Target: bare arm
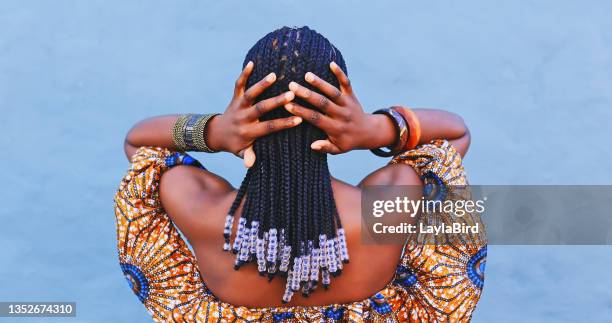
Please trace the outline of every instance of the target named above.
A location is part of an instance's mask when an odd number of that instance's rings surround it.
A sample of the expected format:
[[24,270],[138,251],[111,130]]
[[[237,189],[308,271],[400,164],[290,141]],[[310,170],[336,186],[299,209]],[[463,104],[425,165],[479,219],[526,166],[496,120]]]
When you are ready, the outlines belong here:
[[139,147],[147,146],[151,146],[167,148],[171,150],[177,150],[177,148],[174,144],[172,138],[172,128],[179,115],[168,115],[166,116],[160,116],[146,119],[134,125],[127,135],[124,142],[124,150],[127,158],[131,161],[131,158]]

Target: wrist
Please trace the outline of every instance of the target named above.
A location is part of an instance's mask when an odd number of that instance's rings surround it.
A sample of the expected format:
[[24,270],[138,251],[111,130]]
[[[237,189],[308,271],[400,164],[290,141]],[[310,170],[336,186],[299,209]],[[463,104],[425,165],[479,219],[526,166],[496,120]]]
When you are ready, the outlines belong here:
[[382,147],[387,147],[393,144],[397,138],[397,132],[392,120],[388,116],[381,114],[368,114],[367,121],[366,119],[368,129],[366,132],[364,149],[374,149]]
[[204,131],[204,137],[207,144],[209,148],[215,151],[225,151],[225,147],[223,145],[223,135],[219,133],[219,129],[223,129],[222,122],[223,124],[223,115],[221,114],[213,117],[208,123]]

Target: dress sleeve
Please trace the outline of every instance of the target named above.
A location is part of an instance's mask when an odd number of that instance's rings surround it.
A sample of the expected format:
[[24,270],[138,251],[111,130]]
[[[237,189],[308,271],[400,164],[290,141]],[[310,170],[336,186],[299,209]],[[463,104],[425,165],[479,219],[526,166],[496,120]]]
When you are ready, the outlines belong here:
[[[483,286],[487,247],[485,230],[478,213],[467,213],[459,219],[449,213],[433,211],[422,214],[418,222],[427,225],[450,225],[454,222],[472,226],[478,223],[479,233],[457,234],[443,234],[432,240],[431,236],[408,241],[405,245],[401,263],[396,274],[396,281],[408,291],[404,308],[410,309],[406,315],[411,318],[428,318],[432,321],[469,321],[481,294]],[[393,158],[392,163],[402,163],[412,166],[423,181],[423,193],[425,200],[449,201],[460,199],[472,199],[460,154],[445,140],[436,140]]]
[[190,165],[203,168],[196,160],[185,154],[172,152],[162,148],[141,147],[134,155],[128,171],[122,180],[115,196],[115,208],[118,255],[121,269],[131,289],[153,317],[154,321],[163,322],[171,319],[172,312],[199,297],[205,290],[196,265],[195,257],[162,207],[159,195],[159,185],[161,176],[164,171],[175,165]]

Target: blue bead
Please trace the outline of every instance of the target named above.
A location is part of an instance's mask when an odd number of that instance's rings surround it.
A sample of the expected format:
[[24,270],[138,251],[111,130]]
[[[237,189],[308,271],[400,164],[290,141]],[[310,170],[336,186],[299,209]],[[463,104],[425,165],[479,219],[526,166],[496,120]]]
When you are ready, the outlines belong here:
[[183,164],[186,165],[191,165],[195,163],[196,161],[195,159],[188,155],[185,155],[183,159]]

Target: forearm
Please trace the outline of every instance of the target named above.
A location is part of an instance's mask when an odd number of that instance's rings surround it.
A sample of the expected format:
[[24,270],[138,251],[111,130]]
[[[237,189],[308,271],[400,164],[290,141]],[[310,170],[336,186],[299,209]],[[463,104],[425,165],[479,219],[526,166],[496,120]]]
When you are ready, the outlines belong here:
[[[424,109],[413,109],[419,120],[421,127],[421,137],[418,144],[424,144],[436,139],[444,139],[448,140],[461,156],[464,156],[470,143],[470,134],[461,117],[453,113],[440,110]],[[405,167],[400,167],[396,164],[391,164],[383,167],[366,176],[359,184],[359,186],[376,185],[404,185],[415,182],[415,173],[410,171],[407,173]],[[370,148],[386,147],[393,144],[397,137],[397,132],[395,126],[389,117],[381,114],[371,115],[371,124],[374,131],[370,130],[371,141],[374,146]]]
[[[456,114],[442,110],[430,109],[413,109],[419,120],[421,127],[421,137],[418,144],[428,143],[432,140],[437,139],[446,139],[453,145],[462,156],[466,154],[470,141],[470,136],[469,131],[462,118]],[[392,144],[397,137],[395,126],[389,117],[380,114],[370,115],[371,123],[371,147],[366,148],[375,148],[388,146]]]
[[421,125],[421,138],[419,144],[428,143],[436,139],[447,139],[463,157],[466,154],[470,144],[470,133],[462,117],[454,113],[442,110],[432,109],[414,109]]
[[127,158],[130,159],[139,147],[148,146],[162,147],[172,150],[178,150],[172,139],[172,134],[173,126],[179,116],[180,115],[166,115],[164,116],[158,116],[146,119],[138,123],[132,127],[126,136],[124,146],[124,148]]

